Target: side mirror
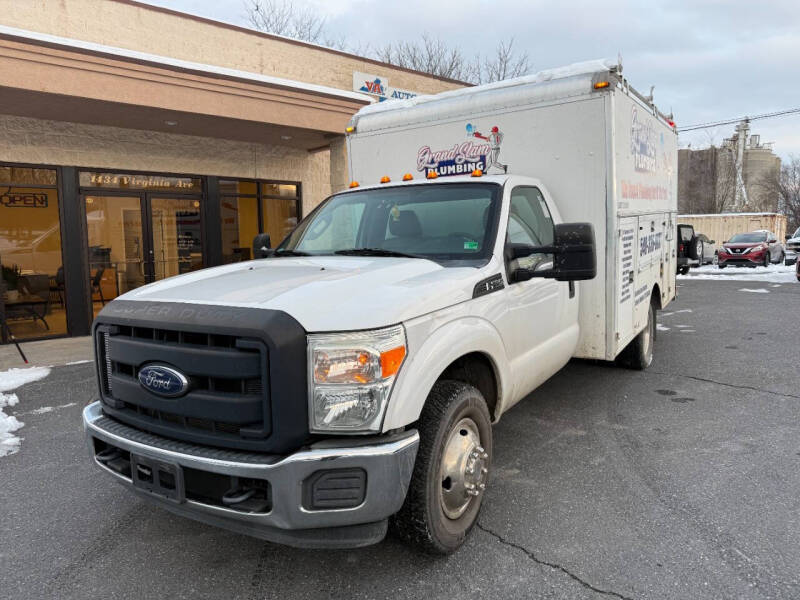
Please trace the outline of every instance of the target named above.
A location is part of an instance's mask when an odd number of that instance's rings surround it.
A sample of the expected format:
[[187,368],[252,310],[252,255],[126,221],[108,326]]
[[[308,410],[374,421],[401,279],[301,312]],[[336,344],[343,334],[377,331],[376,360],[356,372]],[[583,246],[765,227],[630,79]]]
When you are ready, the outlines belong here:
[[593,227],[590,223],[567,223],[555,226],[554,243],[556,247],[554,262],[555,279],[559,281],[568,281],[591,280],[596,276],[596,258],[595,239]]
[[785,236],[785,240],[787,240],[787,241],[791,239],[792,239],[792,235],[790,234],[786,234]]
[[560,281],[576,281],[593,279],[596,275],[596,253],[593,226],[589,223],[567,223],[554,226],[554,242],[552,246],[531,246],[520,244],[510,244],[506,249],[507,259],[516,259],[536,254],[553,254],[553,267],[549,269],[517,269],[510,274],[512,282],[524,281],[535,277],[550,278]]
[[266,233],[260,233],[253,238],[253,256],[255,259],[266,258],[272,255],[270,235]]

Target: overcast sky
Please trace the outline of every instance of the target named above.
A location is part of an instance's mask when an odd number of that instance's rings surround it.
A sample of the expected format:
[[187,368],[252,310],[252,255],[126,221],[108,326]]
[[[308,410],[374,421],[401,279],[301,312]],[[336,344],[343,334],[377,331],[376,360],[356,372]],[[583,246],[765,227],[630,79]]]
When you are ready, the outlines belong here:
[[[614,0],[579,1],[501,0],[404,0],[400,2],[381,0],[295,0],[296,5],[310,4],[327,18],[327,27],[333,36],[346,36],[354,44],[380,46],[393,41],[416,40],[423,30],[461,48],[468,55],[490,52],[500,39],[515,38],[515,46],[528,52],[534,71],[590,59],[623,56],[624,74],[634,87],[645,93],[655,84],[655,102],[665,114],[673,110],[678,126],[701,123],[800,107],[800,0],[645,0],[638,2]],[[243,26],[247,26],[243,0],[146,0],[154,4]],[[778,155],[800,154],[800,113],[786,117],[753,122],[751,132],[761,134],[762,141],[772,141]],[[681,145],[705,146],[711,141],[718,144],[733,133],[733,125],[680,135]]]

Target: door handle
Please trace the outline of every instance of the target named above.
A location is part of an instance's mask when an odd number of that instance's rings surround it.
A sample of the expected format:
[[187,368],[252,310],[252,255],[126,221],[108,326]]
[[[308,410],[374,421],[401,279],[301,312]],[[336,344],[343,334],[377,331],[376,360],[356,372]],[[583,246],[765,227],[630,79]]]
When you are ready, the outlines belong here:
[[629,282],[633,283],[634,281],[634,272],[632,268],[630,272],[629,271],[629,276],[628,278]]

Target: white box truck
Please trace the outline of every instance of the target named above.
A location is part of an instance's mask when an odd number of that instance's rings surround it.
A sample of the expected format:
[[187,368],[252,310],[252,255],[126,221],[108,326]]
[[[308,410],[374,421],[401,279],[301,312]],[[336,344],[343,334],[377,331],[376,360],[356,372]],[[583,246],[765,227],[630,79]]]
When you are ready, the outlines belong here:
[[492,423],[574,357],[609,360],[642,370],[652,362],[657,312],[675,296],[676,133],[673,123],[630,87],[616,64],[594,61],[501,83],[367,107],[355,116],[347,132],[352,188],[327,198],[273,251],[265,235],[253,240],[258,259],[183,275],[134,290],[107,304],[93,324],[100,398],[84,410],[84,423],[94,463],[136,493],[176,513],[280,543],[316,547],[360,546],[382,540],[391,521],[402,536],[433,552],[455,551],[475,523],[490,479],[493,454]]

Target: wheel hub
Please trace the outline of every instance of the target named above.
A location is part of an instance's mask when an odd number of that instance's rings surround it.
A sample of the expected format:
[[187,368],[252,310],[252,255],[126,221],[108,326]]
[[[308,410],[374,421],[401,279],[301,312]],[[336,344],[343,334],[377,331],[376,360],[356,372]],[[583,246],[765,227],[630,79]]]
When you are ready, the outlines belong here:
[[488,472],[488,454],[482,446],[477,426],[471,418],[464,418],[456,424],[445,443],[440,470],[440,502],[445,515],[451,519],[457,519],[466,511],[472,501],[484,491]]

